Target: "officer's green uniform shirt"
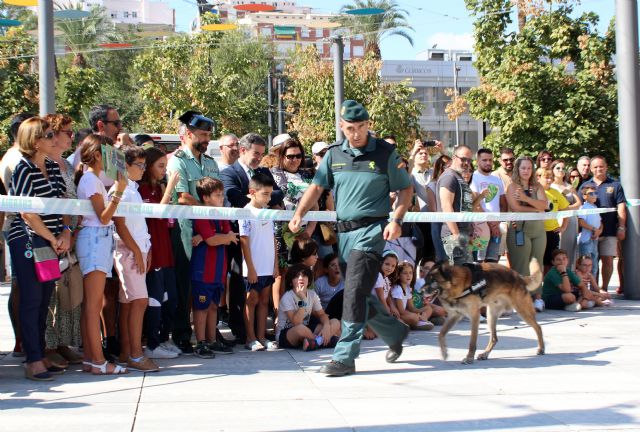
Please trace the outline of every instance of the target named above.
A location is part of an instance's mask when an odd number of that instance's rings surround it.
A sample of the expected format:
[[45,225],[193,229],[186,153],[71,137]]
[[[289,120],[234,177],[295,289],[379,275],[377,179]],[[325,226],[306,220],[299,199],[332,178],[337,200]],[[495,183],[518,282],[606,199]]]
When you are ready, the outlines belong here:
[[[411,179],[394,147],[386,141],[369,136],[367,145],[362,149],[352,148],[346,138],[341,144],[332,146],[323,159],[317,170],[313,183],[325,189],[334,189],[337,219],[341,221],[356,220],[366,217],[382,217],[387,218],[391,210],[389,192],[408,188],[411,184]],[[385,242],[381,236],[387,220],[380,223],[339,235],[339,245],[342,259],[346,261],[349,250],[354,249],[382,253]],[[378,166],[382,163],[379,156],[391,150],[385,167]],[[334,157],[333,152],[340,152]]]
[[[173,200],[173,204],[178,204],[177,195],[179,193],[187,192],[199,201],[198,195],[196,189],[196,185],[199,180],[204,177],[211,177],[219,180],[219,169],[216,160],[202,153],[200,160],[196,159],[189,148],[184,148],[175,152],[173,157],[169,160],[167,168],[169,175],[174,172],[179,172],[180,178],[175,188]],[[190,219],[180,219],[181,237],[187,257],[191,258],[192,245],[191,241],[192,237],[192,228]]]

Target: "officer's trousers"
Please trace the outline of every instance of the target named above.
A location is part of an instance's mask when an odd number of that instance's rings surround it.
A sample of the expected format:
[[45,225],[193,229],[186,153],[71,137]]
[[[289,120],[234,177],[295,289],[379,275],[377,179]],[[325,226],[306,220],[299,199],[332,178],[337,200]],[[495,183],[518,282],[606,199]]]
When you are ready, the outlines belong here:
[[353,249],[350,253],[347,260],[347,267],[345,281],[341,337],[334,350],[333,359],[347,365],[353,365],[360,352],[360,346],[365,326],[369,325],[386,344],[391,346],[400,342],[405,333],[405,324],[388,314],[376,296],[370,294],[380,271],[381,259],[378,254]]

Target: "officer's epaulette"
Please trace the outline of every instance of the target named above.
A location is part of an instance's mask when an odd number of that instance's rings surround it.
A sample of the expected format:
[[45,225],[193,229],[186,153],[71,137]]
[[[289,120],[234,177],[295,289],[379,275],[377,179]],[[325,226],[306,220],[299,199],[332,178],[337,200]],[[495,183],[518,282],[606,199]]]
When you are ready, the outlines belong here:
[[174,157],[175,156],[179,158],[184,158],[186,155],[184,151],[180,149],[174,153]]
[[202,153],[202,156],[206,158],[211,159],[213,160],[214,158],[209,155],[205,153]]

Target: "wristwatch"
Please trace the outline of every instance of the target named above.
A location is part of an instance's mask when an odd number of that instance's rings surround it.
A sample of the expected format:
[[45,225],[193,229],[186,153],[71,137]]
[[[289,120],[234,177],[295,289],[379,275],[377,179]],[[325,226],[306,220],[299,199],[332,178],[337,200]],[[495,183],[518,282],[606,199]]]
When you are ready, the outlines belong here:
[[401,218],[391,218],[389,222],[394,222],[401,226],[403,223],[403,219]]

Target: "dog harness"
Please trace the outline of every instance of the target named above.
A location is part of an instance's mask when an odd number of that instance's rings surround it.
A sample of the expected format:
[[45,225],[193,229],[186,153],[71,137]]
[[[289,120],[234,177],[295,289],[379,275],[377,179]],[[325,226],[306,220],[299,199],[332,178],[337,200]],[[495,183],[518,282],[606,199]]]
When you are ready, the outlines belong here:
[[474,294],[479,296],[483,299],[486,295],[486,291],[488,287],[487,281],[484,277],[484,272],[481,267],[480,263],[464,263],[463,266],[467,267],[471,271],[472,277],[470,286],[463,291],[460,296],[455,298],[458,299]]

